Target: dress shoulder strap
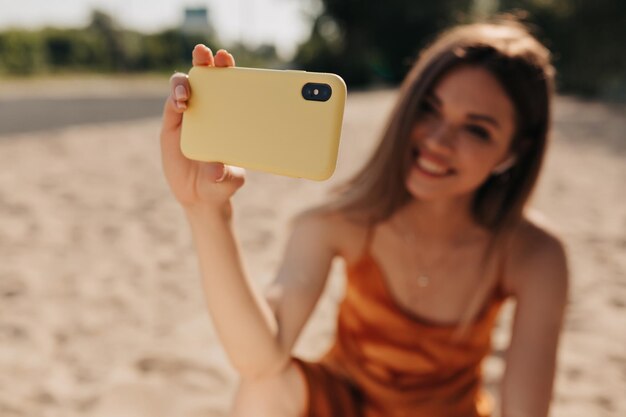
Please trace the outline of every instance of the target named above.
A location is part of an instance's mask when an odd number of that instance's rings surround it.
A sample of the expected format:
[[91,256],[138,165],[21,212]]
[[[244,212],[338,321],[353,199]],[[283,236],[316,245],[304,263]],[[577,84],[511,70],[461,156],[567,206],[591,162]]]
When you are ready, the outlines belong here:
[[473,295],[470,299],[464,315],[461,320],[457,329],[457,336],[460,337],[466,332],[482,310],[488,308],[490,303],[501,301],[500,293],[500,289],[502,278],[504,271],[504,259],[503,252],[495,250],[496,246],[495,242],[502,243],[499,241],[493,241],[488,250],[487,255],[482,267],[482,271],[484,280],[476,289]]

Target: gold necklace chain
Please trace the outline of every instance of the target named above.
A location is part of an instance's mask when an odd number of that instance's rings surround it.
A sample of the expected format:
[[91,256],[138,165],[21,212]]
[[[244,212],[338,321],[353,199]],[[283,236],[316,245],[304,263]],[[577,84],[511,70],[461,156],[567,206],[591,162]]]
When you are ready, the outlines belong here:
[[[416,280],[418,287],[423,288],[428,287],[431,282],[431,278],[429,274],[424,271],[423,263],[421,259],[416,259],[419,261],[416,265],[416,269],[418,272]],[[415,246],[416,241],[414,233],[408,232],[402,234],[405,242],[410,248]],[[419,258],[417,255],[417,251],[412,251],[415,258]]]
[[419,255],[419,247],[416,251],[417,241],[416,236],[405,220],[401,220],[404,226],[401,232],[403,239],[410,249],[414,259],[413,263],[416,271],[418,271],[415,281],[419,289],[425,289],[433,282],[432,277],[428,270],[432,270],[433,265],[440,263],[445,256],[445,253],[437,260],[438,262],[431,264],[429,268],[425,264],[424,260]]

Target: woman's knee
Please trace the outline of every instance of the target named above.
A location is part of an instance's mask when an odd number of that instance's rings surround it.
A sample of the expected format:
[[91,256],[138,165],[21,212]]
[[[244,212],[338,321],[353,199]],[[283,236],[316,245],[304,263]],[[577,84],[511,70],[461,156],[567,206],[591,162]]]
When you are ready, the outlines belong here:
[[307,395],[306,382],[302,373],[295,361],[291,360],[281,372],[267,377],[252,379],[241,378],[229,417],[304,417],[306,413]]

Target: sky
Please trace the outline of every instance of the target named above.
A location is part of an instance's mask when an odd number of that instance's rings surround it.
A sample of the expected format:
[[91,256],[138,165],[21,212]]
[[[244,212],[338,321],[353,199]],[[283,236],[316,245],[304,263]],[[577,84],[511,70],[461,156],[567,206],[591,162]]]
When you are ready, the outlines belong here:
[[294,52],[297,44],[307,39],[310,31],[310,20],[307,16],[319,10],[319,2],[315,0],[117,0],[0,0],[0,31],[9,27],[30,28],[37,28],[45,26],[70,27],[80,27],[88,23],[91,10],[96,8],[111,14],[123,27],[147,32],[153,32],[169,27],[177,26],[182,20],[184,7],[208,6],[209,18],[219,37],[226,43],[241,41],[251,46],[267,43],[275,44],[280,55],[287,59]]

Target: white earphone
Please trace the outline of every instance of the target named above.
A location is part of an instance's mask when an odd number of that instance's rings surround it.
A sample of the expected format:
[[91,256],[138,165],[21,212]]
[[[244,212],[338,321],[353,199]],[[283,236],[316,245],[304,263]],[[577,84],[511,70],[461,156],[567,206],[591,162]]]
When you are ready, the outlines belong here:
[[509,169],[514,165],[516,161],[516,156],[512,156],[497,166],[492,170],[492,174],[495,175],[499,175],[505,172]]

